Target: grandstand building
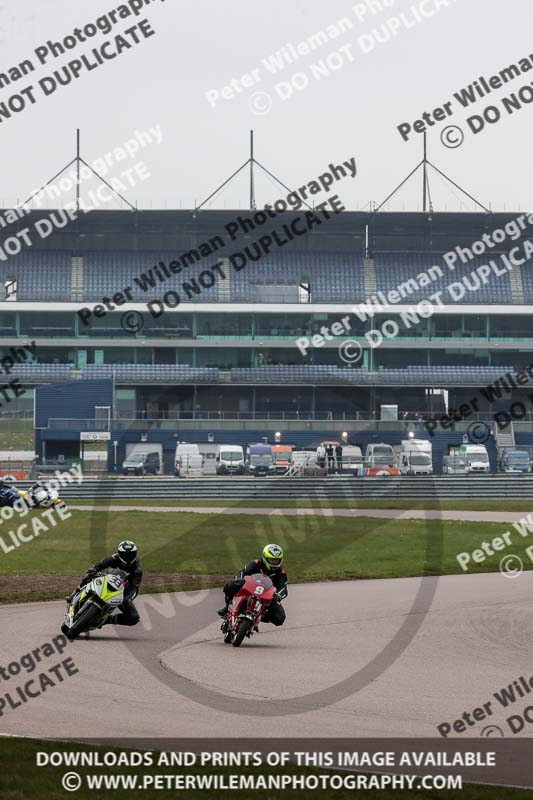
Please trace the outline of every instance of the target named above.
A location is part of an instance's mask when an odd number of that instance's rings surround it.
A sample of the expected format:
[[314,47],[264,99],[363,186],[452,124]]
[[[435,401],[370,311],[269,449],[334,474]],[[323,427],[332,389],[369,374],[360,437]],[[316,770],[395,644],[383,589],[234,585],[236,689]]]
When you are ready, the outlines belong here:
[[[258,237],[292,226],[304,211],[281,214],[256,230],[246,225],[232,226],[237,217],[253,219],[253,211],[97,211],[86,214],[8,258],[3,245],[17,230],[33,226],[49,212],[38,211],[0,231],[2,303],[0,307],[0,329],[3,350],[34,340],[37,347],[35,361],[18,366],[15,373],[28,389],[0,412],[33,410],[35,387],[45,384],[82,385],[88,380],[111,385],[111,418],[117,422],[131,419],[158,421],[157,435],[188,437],[227,430],[231,420],[232,439],[244,444],[266,431],[291,429],[290,439],[307,445],[332,429],[351,431],[350,421],[379,420],[382,405],[398,404],[400,418],[437,413],[469,403],[481,388],[532,363],[533,272],[528,258],[518,256],[528,239],[529,225],[472,259],[457,256],[454,265],[443,255],[472,248],[472,243],[512,223],[520,214],[465,213],[340,213],[286,242],[275,241],[266,254],[253,249]],[[516,384],[503,397],[479,396],[479,412],[490,414],[502,403],[527,398],[528,386]],[[63,406],[56,418],[72,416]],[[40,428],[62,426],[44,420]],[[450,294],[450,282],[463,287]],[[39,447],[48,435],[41,429]],[[345,353],[341,343],[352,342]]]

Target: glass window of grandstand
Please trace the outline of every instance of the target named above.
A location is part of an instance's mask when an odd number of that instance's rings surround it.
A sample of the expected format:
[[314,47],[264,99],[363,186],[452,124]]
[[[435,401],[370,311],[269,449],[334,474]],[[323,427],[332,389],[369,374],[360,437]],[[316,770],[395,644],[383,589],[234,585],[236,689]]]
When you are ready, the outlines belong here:
[[378,329],[389,320],[395,321],[399,328],[399,332],[395,338],[399,339],[412,338],[418,339],[423,338],[429,339],[429,319],[425,319],[416,314],[416,308],[412,308],[414,310],[403,318],[399,316],[394,316],[376,315],[372,322],[372,327]]
[[172,347],[163,347],[159,348],[153,348],[153,363],[157,365],[172,365],[176,364],[176,349]]
[[48,364],[68,364],[72,366],[76,366],[76,355],[75,351],[69,350],[67,348],[47,347],[39,345],[36,354],[35,361],[39,363]]
[[257,314],[255,317],[255,338],[291,338],[306,335],[310,333],[311,319],[310,315],[306,314]]
[[430,320],[431,330],[431,338],[437,338],[456,339],[462,337],[462,314],[455,315],[447,314],[434,314]]
[[195,366],[200,367],[213,367],[221,369],[230,369],[236,367],[251,367],[251,351],[244,348],[232,348],[224,347],[222,348],[197,348],[195,355]]
[[134,363],[135,348],[130,347],[114,347],[110,348],[105,348],[103,352],[104,354],[103,364],[130,364]]
[[21,336],[60,337],[75,336],[75,315],[71,312],[20,312],[20,320],[19,324]]
[[213,313],[209,314],[196,314],[196,338],[223,338],[234,339],[252,336],[252,314],[225,313]]
[[80,319],[78,331],[80,336],[95,337],[104,337],[115,338],[119,336],[131,338],[132,333],[126,333],[121,324],[122,314],[117,312],[112,313],[108,312],[104,317],[95,317],[94,315],[90,317],[87,324],[82,323]]
[[336,366],[342,369],[356,369],[367,366],[368,360],[368,350],[363,350],[363,355],[355,362],[351,364],[341,358],[338,346],[326,348],[316,348],[309,351],[309,356],[304,360],[302,356],[302,363],[320,365],[329,365]]
[[530,351],[520,351],[516,350],[512,351],[504,351],[499,349],[496,351],[490,351],[490,363],[494,366],[502,366],[508,368],[512,366],[514,369],[518,370],[530,367],[533,362],[533,353]]
[[145,418],[150,415],[153,419],[193,419],[193,403],[194,391],[192,386],[145,386],[136,390],[136,418]]
[[[194,352],[192,348],[180,348],[175,349],[175,362],[171,363],[176,363],[180,365],[190,366],[194,366]],[[155,363],[160,363],[156,361]]]
[[0,312],[0,335],[5,336],[13,336],[13,337],[17,335],[17,327],[16,314],[12,313]]
[[410,366],[426,366],[428,363],[428,356],[427,352],[420,348],[412,349],[401,349],[380,347],[371,351],[372,365],[372,369],[376,370],[380,367],[388,369],[406,369]]
[[253,366],[257,367],[273,365],[293,365],[297,366],[302,364],[302,357],[299,350],[295,347],[291,348],[259,348],[254,351],[254,357]]
[[[363,390],[354,391],[354,388],[334,387],[317,387],[315,397],[315,415],[317,419],[357,419],[366,417],[368,413],[368,408],[369,400],[367,391]],[[337,434],[331,437],[336,439]]]
[[117,388],[115,391],[116,410],[118,417],[126,418],[135,419],[136,405],[136,390],[133,388]]
[[135,348],[135,364],[153,364],[153,347],[141,347]]
[[462,338],[485,339],[487,336],[487,317],[479,315],[463,315],[463,329]]
[[300,419],[305,418],[311,414],[312,405],[312,389],[305,387],[295,386],[286,388],[280,387],[273,389],[267,386],[256,392],[256,418],[289,419]]
[[529,339],[533,338],[533,328],[530,316],[520,315],[494,315],[489,318],[490,339]]
[[144,315],[145,319],[143,332],[143,336],[154,338],[158,337],[163,338],[193,338],[193,314],[179,312],[173,313],[167,311],[155,320],[150,314]]
[[[335,313],[331,314],[323,313],[316,313],[312,315],[312,325],[311,334],[321,334],[321,328],[325,327],[329,329],[331,335],[337,335],[332,331],[332,326],[336,323],[345,328],[341,320],[345,317],[349,317],[349,326],[348,330],[344,330],[344,334],[345,338],[355,335],[363,336],[368,329],[368,322],[362,322],[356,315]],[[304,330],[302,335],[305,335],[310,331]],[[342,339],[342,333],[339,337],[339,343]]]
[[467,350],[463,349],[451,349],[447,350],[433,350],[429,351],[429,364],[436,366],[484,366],[490,363],[489,351],[485,350],[471,349]]
[[246,387],[196,386],[196,409],[204,412],[212,419],[253,419],[253,388]]

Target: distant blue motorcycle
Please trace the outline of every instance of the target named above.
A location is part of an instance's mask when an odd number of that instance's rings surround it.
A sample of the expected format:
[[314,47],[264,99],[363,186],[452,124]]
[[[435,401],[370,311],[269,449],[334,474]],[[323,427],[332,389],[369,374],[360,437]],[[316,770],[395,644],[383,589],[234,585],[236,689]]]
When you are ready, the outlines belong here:
[[5,507],[13,507],[16,502],[22,499],[21,495],[16,489],[5,484],[0,484],[0,508]]
[[42,484],[38,483],[34,484],[28,491],[24,490],[18,490],[16,487],[9,485],[5,482],[0,482],[0,508],[7,507],[13,507],[18,501],[22,501],[31,508],[44,508],[57,507],[66,508],[64,501],[59,497],[57,492],[48,488]]

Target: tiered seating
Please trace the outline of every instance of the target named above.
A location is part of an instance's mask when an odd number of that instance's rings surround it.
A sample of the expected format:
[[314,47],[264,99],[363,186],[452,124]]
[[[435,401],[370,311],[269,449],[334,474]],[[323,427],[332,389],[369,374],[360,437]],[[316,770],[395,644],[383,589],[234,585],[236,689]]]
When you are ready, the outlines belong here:
[[513,372],[513,366],[459,366],[410,366],[400,369],[390,369],[379,367],[378,372],[379,382],[398,384],[418,384],[423,383],[431,385],[437,382],[444,385],[463,384],[470,384],[481,385],[496,380],[508,371]]
[[[375,254],[377,289],[385,292],[395,289],[435,265],[439,266],[445,275],[427,286],[407,295],[404,303],[419,302],[438,290],[444,292],[441,302],[451,304],[455,301],[446,291],[446,287],[452,283],[459,282],[480,266],[487,263],[487,259],[477,258],[465,264],[459,261],[452,272],[438,253],[429,253],[425,254]],[[477,291],[466,290],[465,296],[458,302],[463,303],[508,304],[513,302],[511,287],[508,273],[498,277],[492,274],[486,284],[481,286]],[[475,281],[470,283],[475,287]]]
[[299,383],[303,384],[310,383],[361,383],[369,381],[369,374],[366,368],[356,369],[343,369],[336,366],[322,365],[295,366],[291,365],[274,365],[251,368],[232,368],[231,373],[231,380],[235,383],[263,383],[270,384]]
[[277,253],[261,259],[258,263],[250,262],[239,272],[231,271],[231,297],[234,302],[253,302],[256,296],[255,285],[298,285],[304,280],[311,284],[311,302],[340,302],[361,301],[365,298],[362,255],[358,254],[320,253]]
[[[233,302],[269,302],[268,287],[292,286],[297,287],[303,282],[310,283],[312,303],[361,302],[367,298],[364,282],[362,253],[340,253],[286,252],[280,251],[248,264],[238,272],[229,266],[229,296],[225,293],[224,298]],[[173,252],[104,251],[81,253],[84,257],[84,297],[86,301],[96,301],[107,295],[111,295],[129,286],[134,300],[147,302],[169,290],[177,291],[183,302],[217,302],[219,294],[219,280],[211,287],[187,298],[182,288],[183,281],[190,281],[202,271],[213,266],[216,257],[209,257],[160,282],[155,274],[155,286],[144,292],[133,280],[142,273],[146,274],[161,261],[167,263],[180,255]],[[0,263],[0,281],[16,275],[19,300],[70,300],[71,274],[71,252],[41,251],[35,248]],[[458,263],[454,271],[450,271],[437,253],[393,254],[375,254],[376,289],[386,292],[408,282],[433,265],[439,265],[443,271],[443,277],[406,296],[405,303],[418,302],[434,292],[443,291],[443,301],[453,302],[444,290],[451,282],[459,282],[488,259],[478,258],[467,264]],[[498,277],[494,276],[476,291],[467,291],[461,303],[509,304],[514,302],[508,273]],[[527,263],[522,269],[525,302],[533,302],[533,271]],[[292,294],[273,289],[273,302],[297,302],[297,288]]]
[[65,364],[55,364],[37,363],[35,364],[19,364],[14,366],[10,374],[10,378],[18,378],[23,383],[33,383],[35,382],[44,383],[69,380],[71,367]]
[[[298,286],[304,279],[310,283],[312,302],[344,302],[363,300],[365,295],[362,268],[362,257],[357,254],[309,253],[277,253],[263,258],[256,262],[250,262],[241,270],[237,272],[230,266],[227,270],[230,280],[230,291],[229,300],[233,302],[252,302],[259,298],[264,302],[268,302],[268,286]],[[188,301],[181,287],[183,283],[214,264],[215,258],[206,259],[159,283],[145,294],[132,280],[141,273],[146,273],[160,261],[169,261],[176,258],[176,253],[134,252],[111,253],[88,253],[85,258],[85,295],[87,299],[96,299],[104,294],[113,293],[126,286],[131,286],[133,299],[143,301],[171,289],[178,291],[183,303]],[[190,301],[218,301],[218,280],[211,289],[202,289],[201,294],[192,294]],[[273,299],[278,302],[296,301],[295,297],[280,298],[279,291],[275,291]]]
[[19,255],[11,257],[6,262],[0,262],[0,280],[3,286],[7,279],[15,276],[17,281],[17,297],[18,301],[70,300],[71,270],[71,252],[40,251],[34,248],[28,251],[22,251]]
[[[153,269],[160,261],[167,263],[177,258],[175,252],[118,252],[114,253],[102,252],[94,252],[85,254],[85,264],[84,295],[86,299],[98,299],[107,294],[111,294],[130,286],[133,300],[145,302],[159,297],[169,290],[177,291],[181,298],[181,302],[187,302],[188,298],[182,288],[183,282],[189,282],[205,269],[212,267],[217,259],[211,258],[198,262],[193,266],[184,268],[181,273],[167,277],[161,283]],[[194,294],[191,289],[190,302],[203,302],[216,301],[218,296],[218,284],[216,281],[211,288],[201,288],[201,294]],[[151,270],[156,285],[145,292],[133,281],[142,274],[149,275]]]
[[83,369],[82,378],[92,379],[108,377],[114,377],[116,381],[133,382],[163,382],[184,383],[219,382],[219,368],[209,368],[191,367],[184,365],[155,365],[133,364],[105,364],[103,365],[88,365]]
[[391,369],[379,367],[377,372],[370,372],[365,368],[342,368],[326,365],[293,366],[289,365],[274,365],[252,368],[235,368],[231,370],[231,380],[235,383],[267,384],[271,385],[282,384],[349,384],[356,385],[389,384],[400,385],[404,384],[419,385],[483,385],[496,380],[508,371],[513,372],[512,366],[409,366],[399,369]]

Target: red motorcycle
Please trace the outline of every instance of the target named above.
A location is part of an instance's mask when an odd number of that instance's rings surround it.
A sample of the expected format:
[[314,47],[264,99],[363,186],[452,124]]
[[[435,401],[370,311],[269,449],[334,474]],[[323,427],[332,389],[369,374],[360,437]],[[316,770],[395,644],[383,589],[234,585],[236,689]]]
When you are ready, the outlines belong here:
[[223,624],[222,629],[224,633],[224,642],[238,648],[246,637],[250,637],[259,630],[259,622],[274,598],[276,590],[270,578],[263,574],[259,573],[245,577],[244,584],[234,597],[229,607],[227,618]]

